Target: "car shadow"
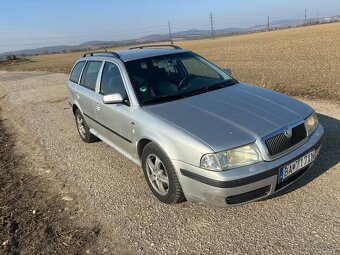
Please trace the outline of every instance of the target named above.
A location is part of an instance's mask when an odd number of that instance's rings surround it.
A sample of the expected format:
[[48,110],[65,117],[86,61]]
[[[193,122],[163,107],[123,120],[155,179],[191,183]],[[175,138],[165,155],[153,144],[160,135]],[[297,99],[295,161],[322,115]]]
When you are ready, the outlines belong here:
[[286,194],[296,190],[306,185],[310,182],[317,178],[321,175],[326,172],[340,161],[340,132],[339,134],[340,126],[340,121],[331,117],[322,114],[318,114],[319,121],[323,126],[325,130],[324,139],[323,145],[319,154],[313,166],[298,180],[285,189],[275,194],[267,199],[272,199]]

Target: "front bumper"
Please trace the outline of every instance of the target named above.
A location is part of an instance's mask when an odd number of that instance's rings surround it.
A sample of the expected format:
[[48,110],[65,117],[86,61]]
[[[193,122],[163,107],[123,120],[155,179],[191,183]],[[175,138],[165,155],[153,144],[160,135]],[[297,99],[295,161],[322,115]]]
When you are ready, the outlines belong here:
[[267,162],[261,162],[253,165],[225,171],[219,172],[208,171],[198,167],[190,165],[181,161],[173,160],[173,163],[177,172],[184,193],[188,201],[202,202],[219,207],[228,207],[243,204],[265,198],[286,187],[302,176],[313,163],[295,173],[282,183],[278,183],[278,176],[279,168],[297,159],[312,150],[316,150],[316,156],[319,152],[322,144],[324,129],[320,124],[313,134],[306,143],[293,151],[273,161]]

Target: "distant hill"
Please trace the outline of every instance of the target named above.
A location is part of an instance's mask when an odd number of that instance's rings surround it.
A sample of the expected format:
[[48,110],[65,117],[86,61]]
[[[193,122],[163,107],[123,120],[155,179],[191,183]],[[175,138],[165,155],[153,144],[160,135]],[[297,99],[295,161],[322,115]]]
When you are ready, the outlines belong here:
[[[152,34],[135,39],[118,41],[104,41],[96,40],[84,42],[78,45],[73,46],[67,45],[61,45],[44,47],[32,49],[27,49],[2,53],[0,53],[0,58],[7,55],[30,55],[54,53],[65,52],[70,52],[74,51],[103,49],[105,47],[111,47],[144,43],[148,43],[165,41],[169,41],[169,34]],[[261,24],[245,28],[230,28],[214,29],[214,35],[218,36],[249,33],[257,31],[262,31],[267,29],[267,24]],[[174,40],[181,40],[198,39],[208,37],[211,35],[211,30],[190,29],[185,31],[173,32],[172,35]],[[301,26],[305,23],[305,19],[287,19],[285,20],[279,20],[270,22],[270,29],[277,29],[287,27]],[[332,21],[340,21],[340,15],[336,16],[319,18],[318,22],[324,23]],[[316,22],[316,19],[309,19],[308,22],[311,23]]]
[[95,45],[105,45],[109,43],[111,44],[116,42],[112,41],[86,41],[88,42],[84,42],[78,45],[78,46],[82,46]]
[[[206,30],[190,29],[192,30],[181,31],[172,33],[173,40],[188,39],[186,40],[191,39],[202,38],[207,37],[211,35],[211,30]],[[143,42],[158,41],[162,41],[169,40],[169,34],[153,34],[155,35],[150,35],[136,39],[136,42],[143,43]],[[246,33],[250,31],[249,29],[239,28],[225,28],[223,29],[215,29],[214,32],[215,35],[237,34]]]
[[7,52],[0,54],[0,55],[4,56],[5,55],[19,55],[23,54],[30,55],[46,53],[56,52],[60,52],[66,49],[69,49],[73,47],[74,46],[62,45],[59,45],[55,46],[50,46],[38,48],[32,49],[28,49],[16,51]]

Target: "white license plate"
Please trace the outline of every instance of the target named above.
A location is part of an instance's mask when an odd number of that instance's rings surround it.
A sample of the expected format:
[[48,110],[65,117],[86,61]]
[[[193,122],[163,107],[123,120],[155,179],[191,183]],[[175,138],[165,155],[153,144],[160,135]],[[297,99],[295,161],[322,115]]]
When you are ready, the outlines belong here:
[[279,178],[278,182],[280,183],[282,182],[301,169],[308,165],[314,160],[316,155],[315,150],[312,151],[298,159],[291,163],[287,165],[280,168],[279,171]]

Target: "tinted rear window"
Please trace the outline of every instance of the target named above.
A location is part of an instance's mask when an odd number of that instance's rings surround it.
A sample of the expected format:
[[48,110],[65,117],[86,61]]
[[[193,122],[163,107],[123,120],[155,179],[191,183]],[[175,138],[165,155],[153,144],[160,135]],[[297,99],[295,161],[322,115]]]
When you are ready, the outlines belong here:
[[83,73],[80,84],[94,91],[95,89],[97,78],[99,71],[101,67],[102,63],[101,61],[88,61],[83,72]]
[[70,79],[73,82],[78,83],[81,72],[85,63],[85,61],[80,61],[82,62],[78,62],[73,69],[71,74]]

